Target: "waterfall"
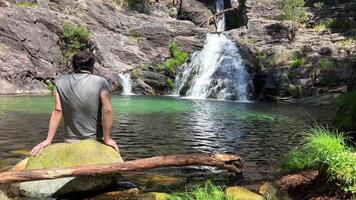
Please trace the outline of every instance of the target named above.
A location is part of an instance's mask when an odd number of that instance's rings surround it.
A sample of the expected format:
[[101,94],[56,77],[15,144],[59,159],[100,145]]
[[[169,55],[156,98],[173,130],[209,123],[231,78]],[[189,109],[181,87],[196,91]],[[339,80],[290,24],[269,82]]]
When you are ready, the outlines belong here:
[[119,73],[120,80],[121,78],[123,89],[123,93],[121,94],[126,95],[130,95],[134,94],[132,92],[132,83],[131,78],[129,73],[123,74],[122,72],[120,75]]
[[183,95],[189,98],[200,99],[213,98],[222,99],[237,100],[242,102],[246,102],[250,100],[251,96],[250,92],[252,84],[251,78],[244,65],[238,49],[235,43],[230,40],[223,34],[207,34],[205,43],[203,49],[199,52],[195,52],[182,67],[182,69],[178,74],[175,81],[175,93],[179,95]]
[[[217,17],[217,24],[216,22],[217,28],[217,32],[221,32],[225,30],[225,14],[224,14],[221,16]],[[216,0],[215,4],[216,8],[216,13],[220,12],[220,11],[224,10],[224,0]]]

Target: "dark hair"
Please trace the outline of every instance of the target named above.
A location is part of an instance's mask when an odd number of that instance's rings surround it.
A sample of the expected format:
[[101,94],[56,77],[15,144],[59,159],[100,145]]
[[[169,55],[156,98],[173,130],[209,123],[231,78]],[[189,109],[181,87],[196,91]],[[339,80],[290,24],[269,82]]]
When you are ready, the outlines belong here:
[[72,63],[72,67],[73,65],[74,72],[77,72],[81,70],[93,71],[93,69],[95,62],[96,61],[95,56],[93,53],[86,51],[81,51],[73,56]]

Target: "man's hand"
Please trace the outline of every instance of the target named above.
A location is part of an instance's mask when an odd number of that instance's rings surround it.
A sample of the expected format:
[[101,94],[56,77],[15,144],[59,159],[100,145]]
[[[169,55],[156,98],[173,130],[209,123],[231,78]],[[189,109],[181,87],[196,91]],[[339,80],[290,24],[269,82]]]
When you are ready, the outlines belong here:
[[116,142],[117,141],[112,140],[114,139],[109,138],[109,139],[104,140],[104,143],[109,146],[113,147],[118,153],[119,150],[118,146]]
[[45,140],[37,145],[38,146],[34,147],[30,153],[31,157],[32,156],[40,155],[45,147],[51,144],[51,141],[46,139],[47,140]]

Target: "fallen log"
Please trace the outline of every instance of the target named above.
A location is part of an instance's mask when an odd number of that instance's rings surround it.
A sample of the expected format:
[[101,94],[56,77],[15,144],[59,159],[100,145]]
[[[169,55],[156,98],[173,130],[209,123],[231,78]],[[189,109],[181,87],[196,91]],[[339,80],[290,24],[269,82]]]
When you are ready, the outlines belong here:
[[211,19],[223,14],[227,12],[230,12],[238,10],[240,8],[230,8],[222,10],[219,12],[214,14],[207,18],[208,19],[204,21],[197,26],[201,27],[206,23],[208,23],[209,24]]
[[193,166],[214,166],[228,171],[234,173],[241,173],[243,169],[244,165],[242,158],[236,155],[226,154],[208,154],[204,153],[202,154],[181,154],[175,155],[159,156],[120,163],[83,166],[74,167],[31,170],[11,171],[0,173],[0,184],[40,180],[55,179],[65,177],[73,177],[93,175],[98,175],[127,172],[136,171],[142,171],[155,168],[170,167]]

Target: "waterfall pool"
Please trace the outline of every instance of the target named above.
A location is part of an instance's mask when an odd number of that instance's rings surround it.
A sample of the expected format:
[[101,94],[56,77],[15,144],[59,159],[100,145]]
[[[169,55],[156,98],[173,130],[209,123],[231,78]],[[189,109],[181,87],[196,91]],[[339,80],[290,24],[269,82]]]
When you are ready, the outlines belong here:
[[[284,154],[301,143],[301,133],[309,128],[316,122],[322,123],[327,122],[332,114],[329,110],[291,105],[282,105],[266,103],[241,103],[229,101],[183,99],[175,97],[114,96],[112,100],[116,116],[112,134],[119,144],[121,153],[125,161],[159,155],[198,152],[234,152],[246,159],[246,168],[243,176],[234,181],[245,184],[272,178],[279,160]],[[24,152],[30,149],[46,137],[49,120],[54,98],[50,96],[33,97],[23,96],[19,97],[0,97],[0,169],[5,170],[25,157]],[[183,181],[181,186],[201,180],[211,179],[227,183],[226,173],[210,167],[188,167],[184,168],[160,169],[136,174],[134,179],[132,175],[123,176],[134,182],[137,177],[151,175],[161,175],[178,178]],[[61,131],[56,136],[55,142],[61,142]],[[148,190],[153,189],[148,186],[144,187]]]

